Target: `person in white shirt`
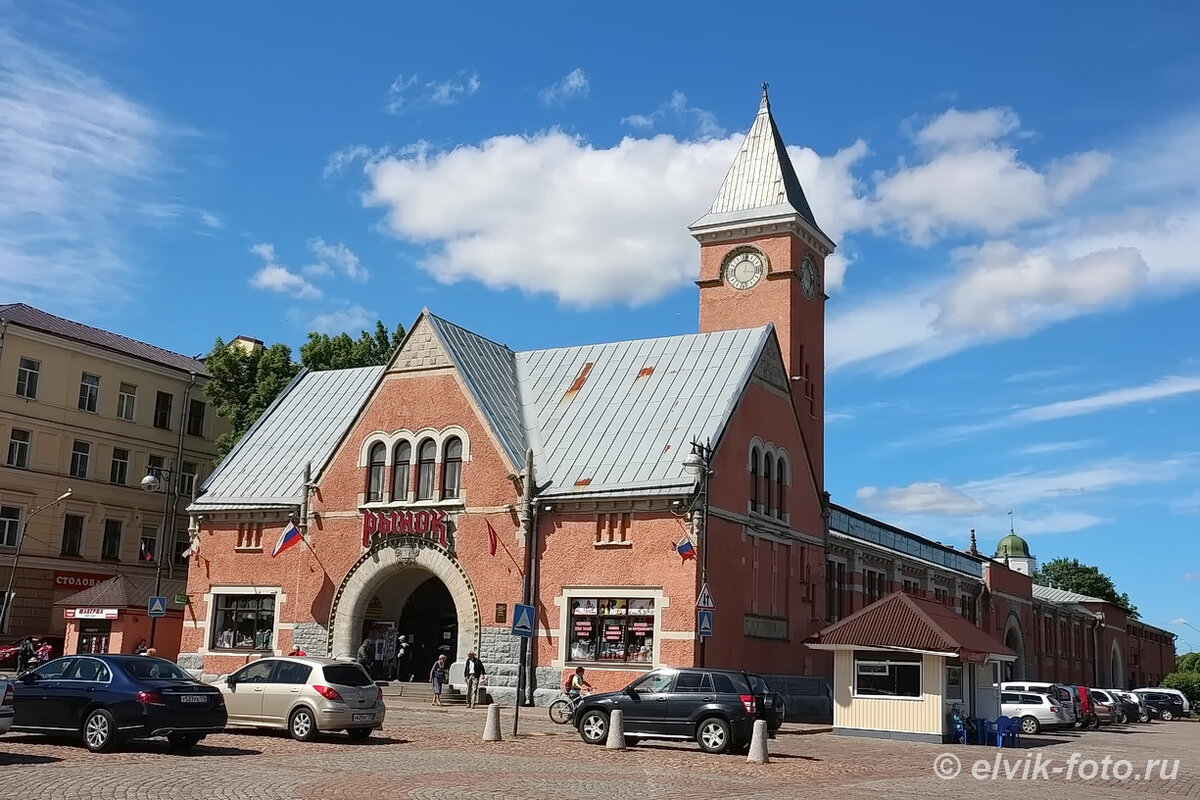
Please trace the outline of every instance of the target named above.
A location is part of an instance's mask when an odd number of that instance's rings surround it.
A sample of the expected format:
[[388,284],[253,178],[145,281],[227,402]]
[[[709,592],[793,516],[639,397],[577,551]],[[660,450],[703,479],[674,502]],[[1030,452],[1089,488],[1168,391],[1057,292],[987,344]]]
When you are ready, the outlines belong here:
[[467,685],[467,704],[470,709],[477,705],[477,697],[480,680],[486,672],[483,664],[472,650],[467,656],[464,667],[464,673]]

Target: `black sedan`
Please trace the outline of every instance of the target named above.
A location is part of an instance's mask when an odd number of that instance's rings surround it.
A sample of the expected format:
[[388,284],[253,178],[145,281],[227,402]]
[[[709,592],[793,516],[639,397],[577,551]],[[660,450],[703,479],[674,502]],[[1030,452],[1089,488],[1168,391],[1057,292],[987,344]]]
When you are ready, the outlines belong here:
[[93,752],[109,751],[126,739],[165,736],[174,749],[191,748],[208,734],[222,732],[228,717],[220,689],[198,682],[172,662],[144,655],[71,655],[51,661],[15,680],[15,719],[11,730],[52,735],[67,733],[81,735],[87,748]]

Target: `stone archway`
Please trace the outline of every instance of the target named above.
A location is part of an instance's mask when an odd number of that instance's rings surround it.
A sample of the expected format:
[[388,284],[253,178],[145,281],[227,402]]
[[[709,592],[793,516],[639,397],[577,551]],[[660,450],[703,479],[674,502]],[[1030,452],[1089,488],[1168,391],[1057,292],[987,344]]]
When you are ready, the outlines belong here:
[[1123,657],[1119,643],[1114,640],[1112,645],[1110,659],[1110,671],[1109,675],[1110,681],[1109,685],[1113,688],[1121,689],[1125,688],[1126,683]]
[[1004,637],[1004,644],[1016,653],[1018,657],[1016,661],[1012,663],[1012,680],[1023,680],[1027,679],[1026,670],[1026,656],[1023,633],[1018,616],[1015,612],[1010,612],[1006,623]]
[[478,602],[468,576],[449,551],[428,539],[416,536],[403,536],[383,540],[372,546],[349,570],[334,598],[329,627],[329,654],[333,658],[353,657],[360,643],[359,639],[367,605],[387,579],[407,571],[418,571],[438,578],[444,583],[453,601],[458,619],[457,660],[462,661],[468,651],[479,648],[480,622]]

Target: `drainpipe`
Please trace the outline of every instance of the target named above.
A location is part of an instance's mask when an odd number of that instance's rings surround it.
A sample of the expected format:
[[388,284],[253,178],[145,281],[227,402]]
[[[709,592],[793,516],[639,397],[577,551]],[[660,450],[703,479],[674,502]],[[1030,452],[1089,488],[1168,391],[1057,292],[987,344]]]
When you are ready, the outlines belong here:
[[[175,462],[176,473],[174,477],[174,492],[169,486],[170,498],[170,507],[169,520],[163,520],[170,523],[170,541],[174,547],[176,534],[175,525],[178,514],[177,509],[179,493],[179,484],[182,474],[182,462],[184,450],[184,440],[188,418],[189,401],[191,391],[197,380],[196,372],[190,372],[190,381],[185,390],[180,415],[180,424],[177,442],[177,450]],[[174,554],[167,561],[169,579],[173,579]],[[164,540],[166,537],[166,524],[164,524]],[[193,485],[193,497],[195,490],[195,485]]]
[[1100,656],[1102,644],[1102,627],[1104,623],[1104,618],[1102,612],[1094,612],[1093,635],[1094,648],[1093,671],[1093,685],[1100,686]]

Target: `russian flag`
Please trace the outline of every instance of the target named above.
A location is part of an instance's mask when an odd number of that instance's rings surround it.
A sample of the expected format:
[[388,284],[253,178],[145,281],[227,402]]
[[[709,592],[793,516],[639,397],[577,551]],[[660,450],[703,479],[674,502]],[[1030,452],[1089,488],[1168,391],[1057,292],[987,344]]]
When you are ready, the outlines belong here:
[[686,562],[687,560],[696,558],[696,551],[694,546],[690,539],[686,537],[674,546],[675,550],[681,556],[681,563]]
[[270,556],[275,557],[302,540],[302,535],[294,523],[290,523],[282,532]]

